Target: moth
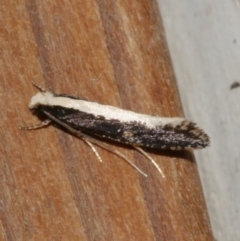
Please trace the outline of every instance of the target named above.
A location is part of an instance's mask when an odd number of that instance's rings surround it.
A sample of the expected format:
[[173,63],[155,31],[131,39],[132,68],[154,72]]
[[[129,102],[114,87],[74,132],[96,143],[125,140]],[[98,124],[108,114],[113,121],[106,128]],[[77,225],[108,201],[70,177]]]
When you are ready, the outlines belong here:
[[170,118],[146,115],[133,112],[134,111],[125,110],[115,107],[101,104],[65,94],[58,94],[47,91],[33,83],[40,91],[31,98],[29,108],[34,114],[41,113],[47,118],[38,125],[23,127],[19,128],[26,130],[41,128],[54,122],[56,124],[66,129],[73,134],[79,137],[89,145],[99,160],[103,161],[95,148],[93,144],[97,145],[114,153],[124,159],[132,166],[145,176],[148,176],[131,162],[121,153],[116,150],[112,150],[108,145],[94,138],[98,137],[130,145],[141,153],[151,161],[164,178],[164,173],[151,156],[146,153],[142,148],[168,149],[173,150],[200,149],[209,146],[210,142],[208,135],[194,123],[183,118],[178,117]]
[[230,87],[231,90],[236,88],[240,87],[240,83],[236,81],[232,83]]

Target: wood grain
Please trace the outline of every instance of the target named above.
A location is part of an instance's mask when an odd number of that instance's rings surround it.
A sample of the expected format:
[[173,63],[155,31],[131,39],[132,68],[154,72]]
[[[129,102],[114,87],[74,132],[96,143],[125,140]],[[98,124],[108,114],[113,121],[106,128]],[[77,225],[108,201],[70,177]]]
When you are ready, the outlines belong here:
[[202,190],[195,162],[192,153],[184,152],[156,151],[149,150],[150,155],[154,158],[164,171],[166,178],[162,178],[155,168],[142,156],[130,148],[120,145],[109,144],[133,160],[139,167],[149,174],[148,178],[143,177],[117,156],[98,148],[100,154],[105,162],[99,163],[89,147],[80,140],[53,126],[35,131],[19,131],[18,126],[39,122],[27,109],[29,99],[37,90],[30,84],[33,80],[44,87],[59,93],[75,95],[91,100],[147,114],[171,117],[183,115],[167,45],[156,1],[145,1],[130,3],[126,0],[118,1],[63,1],[57,0],[39,1],[28,0],[26,1],[6,1],[2,3],[1,48],[1,79],[0,92],[2,97],[1,140],[0,152],[1,156],[0,176],[1,220],[0,230],[2,240],[213,240]]

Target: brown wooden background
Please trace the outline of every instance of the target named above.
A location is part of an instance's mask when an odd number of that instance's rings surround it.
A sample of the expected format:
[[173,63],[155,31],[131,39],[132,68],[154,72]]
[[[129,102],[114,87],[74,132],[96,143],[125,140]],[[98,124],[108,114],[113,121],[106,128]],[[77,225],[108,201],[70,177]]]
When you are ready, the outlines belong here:
[[147,114],[171,117],[183,115],[169,54],[156,1],[148,0],[131,2],[124,0],[109,1],[57,0],[39,1],[35,0],[19,1],[2,1],[0,35],[1,52],[0,67],[1,122],[0,161],[0,240],[213,240],[204,199],[193,155],[187,152],[149,151],[164,171],[167,178],[163,179],[151,163],[138,153],[130,148],[112,144],[112,148],[119,150],[131,159],[150,176],[146,179],[118,157],[99,148],[98,150],[104,162],[100,164],[89,147],[80,140],[54,127],[50,127],[34,131],[19,131],[18,126],[36,123],[40,121],[28,111],[29,100],[36,92],[31,80],[55,92],[76,95],[91,100]]

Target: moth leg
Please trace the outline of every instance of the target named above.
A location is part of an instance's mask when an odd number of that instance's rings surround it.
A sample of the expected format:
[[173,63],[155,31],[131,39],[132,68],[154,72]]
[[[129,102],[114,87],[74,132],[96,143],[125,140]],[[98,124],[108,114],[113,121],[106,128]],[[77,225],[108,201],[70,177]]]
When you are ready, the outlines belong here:
[[89,146],[92,150],[100,162],[104,162],[103,161],[96,149],[92,144],[92,143],[87,140],[86,138],[82,137],[81,138],[88,146],[89,144]]
[[163,178],[165,178],[165,176],[162,170],[161,169],[151,156],[146,153],[143,149],[137,146],[133,146],[136,150],[143,154],[146,158],[150,160],[160,173]]
[[[110,152],[111,152],[120,157],[124,160],[130,165],[134,168],[140,173],[144,176],[147,177],[147,174],[145,173],[133,163],[130,161],[129,161],[127,157],[121,153],[115,150],[113,150],[108,146],[106,144],[102,143],[95,139],[85,134],[78,130],[76,130],[58,119],[53,116],[49,113],[45,111],[43,111],[50,119],[62,126],[68,130],[75,135],[79,137],[84,140],[87,144],[91,143],[90,148],[92,144],[92,143]],[[88,142],[85,141],[87,140]],[[95,151],[94,153],[96,154]]]
[[86,142],[86,138],[88,141],[88,145],[90,141],[91,142],[90,144],[94,143],[96,145],[116,155],[120,157],[124,160],[135,169],[144,176],[146,177],[149,176],[145,173],[133,163],[124,155],[120,152],[116,151],[118,150],[113,150],[108,146],[106,144],[102,143],[95,139],[89,136],[84,134],[79,131],[76,131],[74,128],[72,132],[69,128],[68,130],[70,131],[74,134],[78,136]]
[[133,163],[124,155],[120,152],[119,152],[116,150],[109,149],[111,148],[105,145],[106,144],[98,143],[94,143],[97,145],[103,148],[104,149],[109,150],[107,151],[111,152],[116,155],[120,157],[124,160],[135,169],[144,176],[147,177],[148,175],[139,168]]
[[49,119],[47,119],[38,124],[30,126],[20,126],[19,129],[24,130],[32,130],[41,128],[46,126],[50,124],[51,120]]

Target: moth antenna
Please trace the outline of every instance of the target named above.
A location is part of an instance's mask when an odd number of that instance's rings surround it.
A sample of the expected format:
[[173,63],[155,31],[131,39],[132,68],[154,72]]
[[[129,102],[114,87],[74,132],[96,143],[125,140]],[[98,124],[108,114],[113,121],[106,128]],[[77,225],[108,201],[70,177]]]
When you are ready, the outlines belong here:
[[94,78],[91,79],[91,81],[97,81],[95,82],[99,81],[102,76],[104,72],[100,73],[98,77],[96,79]]
[[165,174],[164,173],[159,166],[152,157],[145,152],[142,148],[135,146],[133,146],[134,148],[142,154],[148,159],[152,162],[152,163],[157,169],[160,173],[163,178],[165,178]]
[[32,83],[36,88],[42,92],[46,92],[46,90],[40,86],[36,84],[36,83],[32,81]]
[[29,126],[19,126],[19,129],[24,130],[30,130],[39,129],[44,127],[50,124],[51,122],[51,120],[49,119],[47,119],[38,124]]
[[[145,173],[133,163],[130,161],[129,161],[127,157],[121,153],[115,150],[113,150],[105,144],[101,143],[95,139],[85,134],[84,134],[80,131],[74,129],[56,118],[47,112],[45,111],[43,111],[47,116],[60,125],[64,127],[72,133],[84,140],[88,145],[90,141],[90,147],[93,147],[92,144],[93,143],[110,152],[111,152],[125,160],[128,163],[140,173],[144,176],[146,177],[149,176]],[[96,155],[100,157],[95,148],[92,149]],[[87,140],[89,142],[86,142],[86,138]]]

